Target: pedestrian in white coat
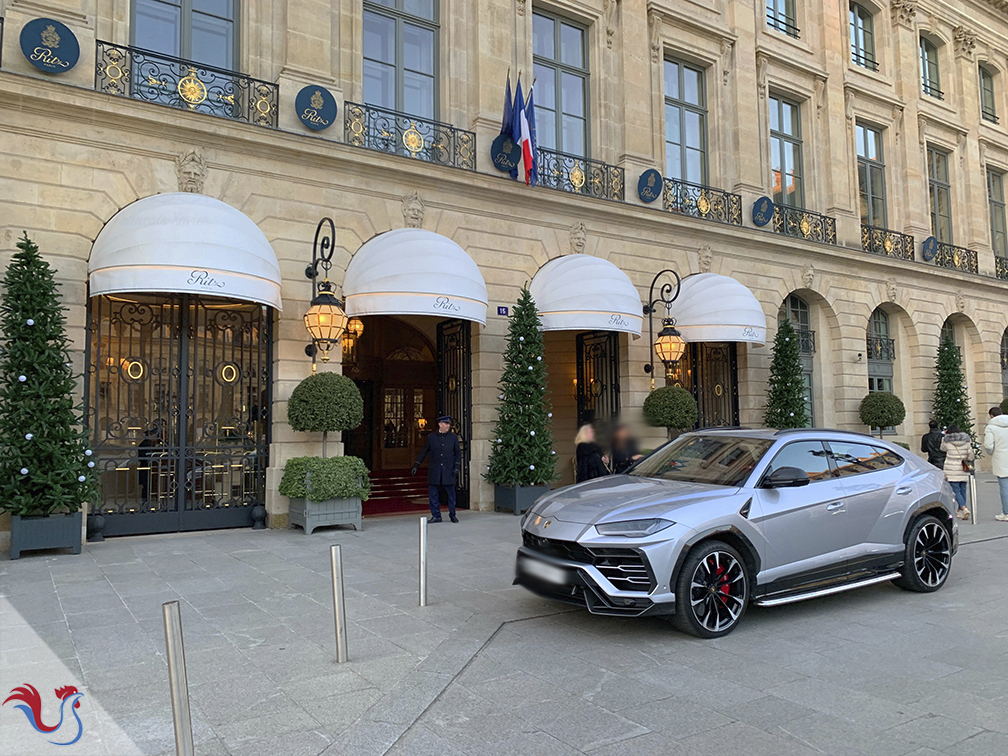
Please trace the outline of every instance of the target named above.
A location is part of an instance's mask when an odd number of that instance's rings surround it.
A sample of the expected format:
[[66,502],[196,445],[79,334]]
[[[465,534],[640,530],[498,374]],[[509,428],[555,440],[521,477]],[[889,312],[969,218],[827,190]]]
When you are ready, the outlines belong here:
[[962,431],[957,425],[951,425],[947,429],[939,449],[946,454],[943,471],[953,491],[958,507],[958,518],[967,520],[971,514],[966,506],[966,497],[967,487],[970,477],[970,463],[974,458],[970,436]]
[[994,518],[1008,523],[1008,415],[1002,414],[1000,407],[994,406],[989,409],[990,421],[986,427],[984,437],[984,451],[991,456],[993,472],[997,478],[999,486],[1002,512]]

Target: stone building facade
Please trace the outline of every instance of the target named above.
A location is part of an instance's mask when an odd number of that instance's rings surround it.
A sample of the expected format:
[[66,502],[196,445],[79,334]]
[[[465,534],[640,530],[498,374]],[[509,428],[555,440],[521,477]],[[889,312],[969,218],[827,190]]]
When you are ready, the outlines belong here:
[[[374,235],[404,227],[432,232],[458,245],[475,262],[487,290],[487,316],[466,326],[466,424],[470,506],[493,508],[493,488],[483,480],[494,421],[508,306],[549,260],[573,254],[605,260],[627,276],[644,303],[653,278],[661,269],[726,276],[748,289],[762,308],[767,346],[744,340],[696,344],[671,376],[697,391],[712,423],[760,424],[773,334],[780,316],[790,316],[802,332],[814,425],[862,430],[856,407],[870,388],[898,393],[909,412],[890,437],[914,447],[929,418],[935,354],[943,331],[961,347],[975,418],[1004,396],[1008,320],[1003,177],[1008,168],[1008,16],[1001,0],[770,1],[520,0],[281,0],[0,0],[4,31],[0,72],[0,240],[6,260],[24,229],[57,269],[80,369],[93,377],[87,401],[111,409],[101,428],[121,427],[103,482],[111,510],[203,509],[264,503],[271,526],[286,525],[287,500],[275,491],[287,458],[319,451],[319,440],[288,429],[284,401],[311,369],[302,317],[314,293],[305,272],[319,218],[332,217],[336,231],[330,278],[339,286],[354,254]],[[225,329],[212,364],[203,365],[196,341],[211,332],[197,298],[169,305],[153,283],[94,297],[95,240],[115,216],[141,199],[177,192],[215,199],[253,221],[275,254],[282,311],[255,297],[249,314],[260,381],[235,390],[215,373],[204,398],[141,386],[158,371],[151,360],[99,351],[102,318],[139,302],[173,319],[191,305],[191,375],[233,363],[230,376],[249,372],[248,357],[224,357],[238,337]],[[408,310],[364,317],[359,354],[346,363],[371,394],[367,431],[346,445],[393,479],[447,394],[444,318]],[[638,339],[632,325],[611,336],[588,323],[546,333],[558,454],[569,460],[578,421],[635,414],[650,389],[648,322]],[[527,187],[494,167],[490,148],[501,127],[504,81],[520,74],[525,91],[535,74],[541,186]],[[64,72],[42,72],[22,51],[21,30],[38,17],[57,21],[77,37],[80,61]],[[308,128],[294,100],[308,86],[307,95],[331,95],[336,107],[325,130]],[[152,436],[164,447],[172,433],[180,440],[162,488],[140,444]],[[263,484],[236,449],[252,433]],[[143,241],[173,244],[173,224],[163,220]],[[642,200],[637,180],[659,173],[655,200]],[[764,196],[775,202],[767,225],[757,225],[753,209]],[[241,418],[228,437],[226,412],[211,418],[219,400]],[[216,445],[202,457],[200,443],[213,433],[232,442]],[[239,469],[220,484],[214,465]],[[211,526],[193,520],[152,530]],[[210,297],[207,313],[231,309]],[[398,436],[391,415],[411,428]],[[319,369],[341,369],[337,358]]]

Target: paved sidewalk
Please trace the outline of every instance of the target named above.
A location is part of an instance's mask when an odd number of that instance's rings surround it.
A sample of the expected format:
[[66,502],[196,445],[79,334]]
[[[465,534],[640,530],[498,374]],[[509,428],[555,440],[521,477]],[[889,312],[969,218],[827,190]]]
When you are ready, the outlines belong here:
[[[367,520],[364,531],[236,531],[113,539],[86,547],[83,556],[28,556],[0,563],[0,694],[29,682],[42,693],[42,720],[51,726],[60,718],[53,688],[70,684],[85,692],[78,710],[85,732],[74,746],[51,746],[10,703],[0,707],[0,755],[59,754],[174,754],[160,603],[181,600],[197,753],[211,756],[377,754],[769,754],[950,754],[961,756],[1008,753],[1008,524],[995,522],[996,484],[980,480],[981,523],[961,525],[963,545],[946,588],[934,595],[912,595],[886,585],[775,609],[753,609],[738,632],[709,643],[675,633],[664,621],[603,618],[546,601],[511,585],[519,519],[508,515],[462,513],[462,523],[430,527],[430,607],[416,607],[416,517]],[[350,663],[335,665],[328,550],[331,543],[344,544]]]

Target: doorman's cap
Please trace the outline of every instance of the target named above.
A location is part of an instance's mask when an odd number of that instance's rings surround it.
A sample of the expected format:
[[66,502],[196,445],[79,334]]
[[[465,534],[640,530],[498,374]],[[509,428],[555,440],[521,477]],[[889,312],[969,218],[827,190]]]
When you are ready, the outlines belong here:
[[437,422],[440,423],[444,422],[450,424],[452,418],[448,415],[442,415],[437,418]]

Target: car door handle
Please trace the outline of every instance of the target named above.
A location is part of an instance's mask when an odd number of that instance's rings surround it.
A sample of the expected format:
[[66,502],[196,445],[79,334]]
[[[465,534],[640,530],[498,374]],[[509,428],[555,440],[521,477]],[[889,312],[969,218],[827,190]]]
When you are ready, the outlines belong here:
[[896,489],[895,493],[898,495],[906,495],[911,493],[913,489],[909,486],[905,486]]
[[835,511],[839,510],[844,507],[844,502],[835,502],[830,504],[826,506],[827,511]]

